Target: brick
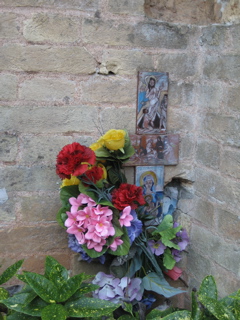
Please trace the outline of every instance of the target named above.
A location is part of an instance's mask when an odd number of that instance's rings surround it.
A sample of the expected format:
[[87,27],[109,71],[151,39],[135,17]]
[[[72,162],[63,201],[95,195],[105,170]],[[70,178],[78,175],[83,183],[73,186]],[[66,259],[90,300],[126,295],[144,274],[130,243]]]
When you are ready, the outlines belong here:
[[194,274],[195,281],[201,283],[201,282],[205,276],[209,275],[211,270],[211,260],[203,256],[197,252],[191,246],[187,249],[188,251],[188,255],[187,268],[186,272]]
[[239,24],[235,24],[235,25],[230,26],[229,31],[232,37],[232,43],[233,47],[235,50],[239,50],[240,48],[239,37],[240,39],[240,26]]
[[14,75],[12,75],[0,74],[0,84],[1,82],[0,91],[0,100],[15,100],[17,97],[17,88],[18,78]]
[[74,100],[75,88],[75,83],[72,81],[53,79],[36,78],[29,80],[24,81],[19,89],[19,95],[20,99],[26,100],[49,101],[57,101],[55,100],[65,101],[66,97],[68,101]]
[[220,164],[220,149],[219,145],[215,143],[208,140],[205,140],[199,139],[197,143],[196,156],[196,158],[197,162],[209,167],[216,169],[218,169]]
[[74,254],[73,265],[72,269],[73,275],[79,274],[80,273],[85,272],[85,274],[91,275],[95,276],[97,273],[101,271],[107,274],[109,274],[110,273],[109,268],[109,263],[105,263],[103,266],[102,264],[98,262],[94,263],[94,262],[89,263],[85,261],[79,261],[80,254]]
[[138,15],[144,15],[144,0],[129,0],[125,1],[119,0],[110,0],[108,3],[108,8],[110,12],[119,14]]
[[96,61],[83,47],[53,47],[42,45],[26,46],[28,47],[12,44],[14,45],[5,45],[0,48],[0,70],[44,72],[64,72],[72,74],[90,74],[95,72],[96,66]]
[[100,121],[105,131],[105,132],[110,129],[125,129],[130,133],[135,133],[136,123],[136,112],[135,108],[126,107],[122,107],[120,108],[105,108],[101,111],[100,112]]
[[21,216],[23,221],[34,222],[43,222],[52,221],[56,221],[56,216],[58,211],[61,207],[61,204],[58,191],[54,194],[49,194],[33,195],[26,197],[22,197],[21,202],[21,210],[20,208]]
[[230,240],[237,241],[240,239],[240,214],[238,217],[237,213],[231,213],[230,211],[219,208],[216,213],[216,214],[218,218],[218,229],[220,234],[225,238]]
[[8,199],[6,202],[2,203],[0,203],[0,221],[4,221],[8,222],[12,221],[16,219],[15,212],[17,200],[15,196],[14,197],[12,193],[7,192]]
[[194,205],[193,209],[188,211],[188,214],[195,219],[199,221],[206,226],[211,227],[213,227],[214,223],[214,205],[210,202],[203,199],[195,196],[194,201],[195,207]]
[[216,264],[212,265],[212,266],[210,274],[213,276],[216,282],[217,287],[219,296],[218,299],[224,298],[225,296],[229,295],[238,290],[239,290],[240,284],[240,276],[236,277],[236,274],[234,274],[228,270]]
[[235,54],[229,55],[220,55],[219,57],[213,56],[206,56],[205,63],[203,69],[204,76],[212,80],[219,79],[227,81],[229,80],[239,82],[240,78],[240,67],[239,69],[240,61],[240,55]]
[[18,17],[16,14],[12,13],[5,12],[0,14],[0,38],[3,39],[9,39],[18,38],[20,35],[20,31],[19,33],[20,28],[20,24],[19,24],[17,19]]
[[24,167],[22,166],[8,166],[0,169],[0,188],[6,188],[6,192],[19,191],[50,191],[54,191],[58,188],[59,180],[55,172],[55,167],[39,166]]
[[0,229],[0,251],[4,254],[11,252],[11,254],[21,253],[21,255],[31,252],[32,254],[47,253],[50,251],[59,250],[66,250],[68,247],[67,238],[67,234],[65,230],[61,227],[55,224],[51,224],[48,226],[38,226],[38,225],[22,227],[18,227],[6,229]]
[[[174,81],[170,81],[169,88],[169,97],[168,104],[172,106],[190,106],[194,104],[195,90],[194,85],[193,85],[189,83],[179,83]],[[172,73],[171,76],[172,78]]]
[[207,113],[205,117],[205,119],[203,119],[203,130],[210,136],[224,143],[225,144],[238,147],[240,146],[240,124],[239,120],[232,116],[228,116],[217,114],[211,113]]
[[84,105],[79,106],[51,106],[51,108],[47,107],[35,107],[27,106],[10,108],[12,107],[0,107],[0,126],[2,130],[7,131],[15,130],[24,133],[55,133],[84,132],[84,131],[89,133],[97,130],[94,125],[89,126],[89,123],[93,124],[93,121],[97,120],[98,111],[96,107]]
[[199,252],[206,258],[208,258],[217,263],[221,266],[224,267],[236,275],[238,275],[239,270],[240,256],[239,246],[235,244],[226,243],[223,237],[220,237],[214,234],[211,230],[207,230],[197,225],[193,225],[192,230],[190,235],[192,250],[195,250]]
[[223,90],[220,85],[216,84],[212,85],[208,84],[209,85],[201,85],[199,89],[199,95],[202,99],[198,99],[198,104],[201,110],[206,110],[209,112],[218,112],[221,107],[221,104],[226,94]]
[[192,114],[192,107],[188,113],[186,110],[180,110],[176,108],[168,108],[168,122],[167,129],[169,133],[177,132],[182,131],[190,132],[195,129],[194,128],[195,124],[194,123],[194,118]]
[[136,46],[143,47],[147,47],[177,49],[184,49],[186,48],[191,34],[193,30],[189,27],[185,26],[168,25],[167,23],[162,23],[158,22],[152,23],[143,23],[141,22],[134,25],[117,24],[112,20],[104,21],[100,19],[85,19],[83,22],[83,40],[87,43],[111,45],[124,45],[136,47]]
[[220,169],[222,173],[226,174],[238,179],[240,178],[240,161],[239,163],[240,155],[240,151],[238,150],[225,150],[222,155]]
[[199,42],[201,46],[204,46],[204,48],[210,47],[211,49],[214,47],[218,47],[222,48],[226,42],[227,38],[227,28],[224,26],[207,26],[202,29],[202,34],[200,38]]
[[78,30],[79,29],[78,22],[72,17],[67,17],[60,15],[36,14],[31,19],[25,20],[24,24],[23,35],[27,41],[36,42],[42,42],[46,41],[57,42],[72,42],[77,41],[79,37]]
[[68,9],[84,10],[91,11],[97,9],[99,5],[99,0],[80,0],[82,1],[76,0],[2,0],[2,2],[5,6],[22,7],[27,7],[25,6],[34,7],[50,7]]
[[15,161],[18,153],[18,140],[17,136],[1,132],[0,135],[0,161],[4,161],[9,162]]
[[109,49],[103,53],[102,63],[100,66],[100,73],[107,74],[111,72],[115,74],[126,75],[136,75],[137,71],[148,70],[153,70],[154,66],[152,56],[148,54],[146,54],[139,50],[119,50]]
[[136,80],[129,80],[125,79],[121,80],[110,77],[98,76],[88,81],[82,82],[81,85],[83,101],[87,102],[91,101],[92,102],[99,102],[122,103],[136,102],[136,84],[137,86]]
[[179,156],[181,160],[189,158],[192,158],[194,154],[195,148],[195,140],[193,134],[189,133],[190,134],[183,135],[181,136],[180,147],[180,151],[179,149],[180,156]]
[[[171,76],[171,78],[183,79],[187,77],[192,76],[196,73],[196,70],[197,56],[193,55],[185,54],[180,53],[182,54],[160,54],[156,56],[157,62],[156,69],[161,71],[164,72],[169,72]],[[190,84],[189,87],[190,89]]]
[[207,200],[214,201],[223,204],[227,205],[231,208],[239,208],[240,187],[240,183],[236,182],[213,173],[205,169],[200,168],[196,168],[195,171],[196,175],[196,179],[195,184],[196,191],[205,196]]
[[239,104],[240,98],[240,87],[235,87],[237,88],[230,88],[228,92],[227,99],[227,105],[226,107],[227,111],[239,112],[240,110],[240,102]]

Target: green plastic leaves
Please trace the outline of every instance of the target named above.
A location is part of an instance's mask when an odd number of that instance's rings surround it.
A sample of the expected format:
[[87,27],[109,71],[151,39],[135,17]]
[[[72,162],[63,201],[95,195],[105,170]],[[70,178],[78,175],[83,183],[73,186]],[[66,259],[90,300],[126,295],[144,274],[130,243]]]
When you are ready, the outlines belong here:
[[166,297],[169,298],[177,294],[181,293],[185,292],[181,290],[170,286],[167,281],[163,278],[164,279],[160,279],[158,275],[156,273],[152,272],[148,274],[143,278],[143,285],[145,290],[153,291]]

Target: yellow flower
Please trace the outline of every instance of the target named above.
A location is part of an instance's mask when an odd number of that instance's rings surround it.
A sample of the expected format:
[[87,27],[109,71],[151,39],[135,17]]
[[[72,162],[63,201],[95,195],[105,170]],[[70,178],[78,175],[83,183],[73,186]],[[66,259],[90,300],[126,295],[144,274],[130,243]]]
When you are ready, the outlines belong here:
[[103,140],[104,142],[105,147],[109,149],[110,150],[117,150],[123,148],[125,143],[125,137],[126,133],[124,130],[120,130],[110,129],[106,134],[102,136],[100,140]]
[[62,185],[59,187],[61,188],[66,186],[77,185],[81,182],[80,181],[76,176],[71,175],[71,178],[69,179],[65,179],[62,181]]
[[102,147],[104,143],[105,142],[99,139],[98,141],[92,144],[91,144],[89,148],[94,151]]

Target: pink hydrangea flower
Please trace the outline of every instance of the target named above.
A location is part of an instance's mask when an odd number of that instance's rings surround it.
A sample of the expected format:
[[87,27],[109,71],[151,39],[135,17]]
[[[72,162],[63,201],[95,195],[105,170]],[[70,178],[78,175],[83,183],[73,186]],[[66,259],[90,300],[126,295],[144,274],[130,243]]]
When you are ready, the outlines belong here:
[[130,220],[131,221],[133,220],[133,216],[131,214],[131,206],[126,206],[128,207],[125,207],[121,213],[119,220],[119,222],[122,228],[124,226],[128,227],[131,226]]
[[113,242],[109,247],[112,251],[116,251],[118,246],[122,244],[124,242],[119,238],[121,237],[116,237]]

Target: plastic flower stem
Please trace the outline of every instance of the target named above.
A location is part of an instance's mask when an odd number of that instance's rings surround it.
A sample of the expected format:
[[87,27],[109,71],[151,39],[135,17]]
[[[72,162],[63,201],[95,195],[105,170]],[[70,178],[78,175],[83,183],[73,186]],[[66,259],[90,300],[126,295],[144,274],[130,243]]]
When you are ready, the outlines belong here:
[[156,272],[161,279],[165,278],[164,277],[162,271],[159,266],[150,248],[145,245],[146,243],[147,245],[146,237],[144,235],[140,235],[135,241],[136,245],[137,245],[141,248],[152,264]]

